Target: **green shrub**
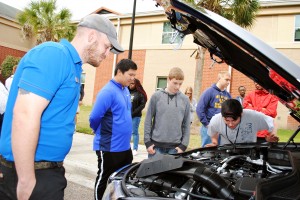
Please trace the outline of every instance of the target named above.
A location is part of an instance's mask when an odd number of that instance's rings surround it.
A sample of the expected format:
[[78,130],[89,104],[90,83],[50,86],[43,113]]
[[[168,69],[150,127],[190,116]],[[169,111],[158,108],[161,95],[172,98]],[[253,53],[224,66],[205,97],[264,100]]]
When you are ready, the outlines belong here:
[[4,60],[1,65],[1,73],[2,75],[5,79],[9,77],[12,73],[13,66],[18,65],[19,62],[21,58],[20,57],[16,57],[9,55],[4,59]]

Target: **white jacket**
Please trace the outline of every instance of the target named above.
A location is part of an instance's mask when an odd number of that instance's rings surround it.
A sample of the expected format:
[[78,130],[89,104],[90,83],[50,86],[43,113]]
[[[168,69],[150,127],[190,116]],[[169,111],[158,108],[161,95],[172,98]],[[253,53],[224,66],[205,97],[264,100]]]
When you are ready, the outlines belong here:
[[3,114],[5,112],[7,100],[8,98],[8,92],[4,85],[0,82],[0,114]]

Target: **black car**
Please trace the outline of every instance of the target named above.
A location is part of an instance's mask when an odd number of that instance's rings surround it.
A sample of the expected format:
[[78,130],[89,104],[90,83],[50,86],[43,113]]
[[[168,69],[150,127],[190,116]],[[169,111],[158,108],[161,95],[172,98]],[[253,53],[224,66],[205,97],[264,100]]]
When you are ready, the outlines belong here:
[[[300,144],[295,142],[294,137],[299,133],[299,127],[286,143],[240,144],[195,149],[181,154],[173,155],[160,155],[125,167],[111,175],[105,194],[103,199],[187,199],[191,200],[198,199],[248,199],[271,200],[285,200],[300,199]],[[182,36],[189,34],[193,35],[195,43],[208,49],[212,58],[218,62],[224,62],[238,70],[278,97],[282,103],[289,109],[291,115],[300,123],[300,67],[274,49],[258,39],[245,30],[222,17],[205,9],[200,9],[177,0],[165,0],[157,2],[164,8],[167,17],[173,26]]]

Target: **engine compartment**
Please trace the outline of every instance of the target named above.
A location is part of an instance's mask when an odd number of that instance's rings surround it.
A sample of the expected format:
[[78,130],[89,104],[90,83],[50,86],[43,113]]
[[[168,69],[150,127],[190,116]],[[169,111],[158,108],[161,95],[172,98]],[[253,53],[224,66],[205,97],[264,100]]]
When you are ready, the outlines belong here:
[[244,145],[242,147],[222,146],[224,147],[197,149],[178,155],[159,155],[151,159],[147,159],[138,164],[134,165],[125,171],[122,177],[122,189],[127,197],[156,198],[189,199],[189,200],[198,199],[254,199],[256,188],[259,184],[270,180],[288,176],[293,170],[290,160],[289,151],[278,149],[270,149],[268,146]]

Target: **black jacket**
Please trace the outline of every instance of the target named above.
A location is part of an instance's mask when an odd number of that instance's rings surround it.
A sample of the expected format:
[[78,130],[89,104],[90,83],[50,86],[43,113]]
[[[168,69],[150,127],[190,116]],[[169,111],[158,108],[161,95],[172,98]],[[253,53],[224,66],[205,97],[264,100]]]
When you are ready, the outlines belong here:
[[142,115],[142,110],[144,109],[146,102],[143,94],[137,91],[136,89],[132,90],[129,89],[131,97],[132,109],[132,118],[135,117],[141,117]]

